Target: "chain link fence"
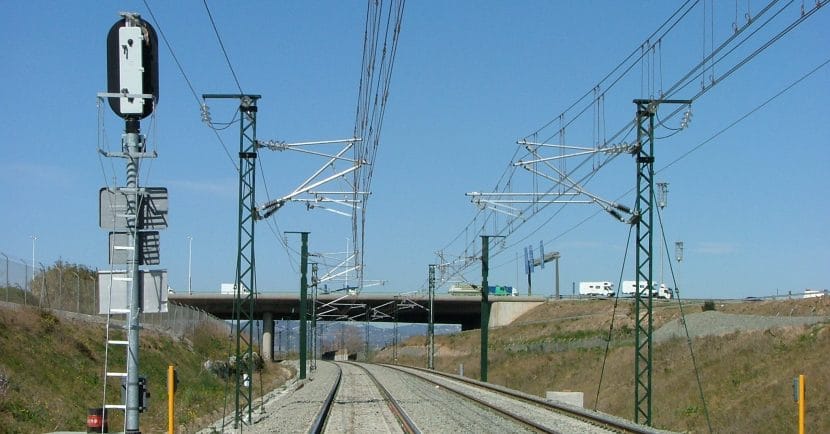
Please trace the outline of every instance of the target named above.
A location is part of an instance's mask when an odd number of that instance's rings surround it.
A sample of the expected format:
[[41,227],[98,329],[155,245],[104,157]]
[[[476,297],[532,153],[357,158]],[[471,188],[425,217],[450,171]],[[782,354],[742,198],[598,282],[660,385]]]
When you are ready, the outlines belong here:
[[[98,314],[98,306],[100,294],[97,282],[97,270],[82,265],[65,262],[61,260],[47,266],[41,263],[32,264],[0,252],[0,301],[41,308],[104,317]],[[189,306],[168,303],[168,312],[160,313],[142,313],[141,322],[144,327],[151,328],[178,336],[193,334],[197,328],[209,324],[221,330],[229,330],[229,324],[205,312]]]

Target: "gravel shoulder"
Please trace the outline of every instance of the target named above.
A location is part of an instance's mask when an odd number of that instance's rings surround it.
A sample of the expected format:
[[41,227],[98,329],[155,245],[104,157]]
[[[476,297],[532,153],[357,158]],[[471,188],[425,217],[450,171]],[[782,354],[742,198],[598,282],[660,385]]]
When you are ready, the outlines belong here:
[[[691,338],[710,336],[721,336],[740,331],[764,330],[773,328],[806,326],[822,322],[830,321],[830,316],[766,316],[722,313],[717,311],[696,312],[685,316],[685,324]],[[653,339],[656,344],[678,337],[686,338],[686,330],[683,326],[684,319],[674,319],[654,332]]]
[[[300,381],[296,377],[290,380],[284,385],[266,394],[260,407],[260,399],[255,400],[252,415],[252,424],[233,428],[233,416],[232,411],[224,420],[219,420],[207,428],[199,432],[199,434],[208,434],[224,432],[267,433],[279,432],[284,433],[307,433],[311,423],[322,404],[327,392],[333,385],[339,370],[333,363],[319,361],[316,370],[310,372],[306,380]],[[282,362],[292,364],[296,369],[297,361]]]

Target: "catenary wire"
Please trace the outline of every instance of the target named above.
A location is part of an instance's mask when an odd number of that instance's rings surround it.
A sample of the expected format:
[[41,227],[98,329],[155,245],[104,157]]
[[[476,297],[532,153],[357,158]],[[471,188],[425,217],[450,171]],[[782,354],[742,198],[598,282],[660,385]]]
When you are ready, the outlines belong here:
[[[202,102],[194,88],[180,61],[176,55],[175,51],[166,36],[160,23],[156,18],[152,10],[146,0],[142,0],[153,21],[158,32],[169,51],[179,71],[191,92],[200,110],[203,108]],[[239,170],[227,146],[222,138],[215,129],[211,128],[214,132],[215,137],[219,142],[229,160],[233,166],[235,170],[238,174]]]
[[597,412],[600,395],[606,364],[610,350],[610,344],[613,337],[614,325],[620,296],[622,289],[622,281],[626,264],[634,226],[630,224],[620,272],[617,282],[617,291],[615,291],[614,302],[608,334],[607,336],[603,359],[601,367],[595,400],[593,410]]
[[216,36],[222,52],[228,66],[235,82],[238,90],[240,94],[244,94],[238,78],[236,73],[230,60],[228,54],[221,37],[212,14],[206,0],[203,0],[204,7],[207,14],[213,30]]
[[[745,64],[755,56],[768,47],[782,36],[793,28],[799,23],[803,21],[806,17],[815,12],[820,5],[820,4],[808,13],[805,13],[806,16],[802,17],[794,23],[789,26],[777,36],[766,43],[760,48],[758,49],[749,56],[739,63],[736,67],[732,69],[722,76],[720,77],[718,81],[722,80],[727,75],[733,73],[736,69]],[[761,10],[756,17],[756,19],[749,21],[752,22],[757,22],[757,18],[759,16],[765,12],[769,8],[769,4],[768,7]],[[712,50],[715,55],[721,48],[717,50]],[[704,91],[710,90],[712,86],[707,87]],[[633,121],[626,126],[633,125]],[[615,136],[620,135],[619,131]],[[728,40],[725,44],[729,42]],[[679,107],[678,111],[681,109]],[[614,138],[612,136],[612,141]],[[774,4],[775,2],[770,3]],[[691,79],[694,80],[694,78]]]

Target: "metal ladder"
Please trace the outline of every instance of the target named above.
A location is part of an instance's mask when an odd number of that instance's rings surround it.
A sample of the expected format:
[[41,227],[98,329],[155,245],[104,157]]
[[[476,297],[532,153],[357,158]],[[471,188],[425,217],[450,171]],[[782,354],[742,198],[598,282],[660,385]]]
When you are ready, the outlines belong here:
[[[127,378],[126,365],[126,360],[129,356],[128,351],[128,347],[129,341],[124,339],[116,339],[112,336],[114,331],[118,329],[122,330],[121,334],[125,336],[130,325],[130,308],[112,308],[112,294],[111,289],[112,285],[110,282],[110,293],[106,326],[104,367],[103,398],[104,420],[107,420],[106,413],[111,410],[118,410],[126,412],[126,402],[122,402],[117,404],[107,402],[107,388],[110,379],[115,378],[124,379],[123,382]],[[114,370],[110,365],[109,356],[111,347],[121,349],[126,353],[125,365],[121,371]],[[112,319],[114,315],[124,316],[124,325],[116,325],[112,324]],[[123,277],[111,276],[111,280],[125,281],[129,283],[132,279],[128,277]]]

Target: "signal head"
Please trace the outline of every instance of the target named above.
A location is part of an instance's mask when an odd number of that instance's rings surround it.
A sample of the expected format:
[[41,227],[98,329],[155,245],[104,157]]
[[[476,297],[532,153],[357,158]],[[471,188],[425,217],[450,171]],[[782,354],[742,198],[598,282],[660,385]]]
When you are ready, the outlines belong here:
[[[107,39],[107,61],[108,93],[119,93],[125,96],[108,98],[111,109],[122,118],[135,120],[142,119],[151,114],[158,99],[158,41],[154,28],[136,13],[122,12],[122,18],[111,27]],[[143,98],[135,97],[134,95],[150,95],[153,97]]]

